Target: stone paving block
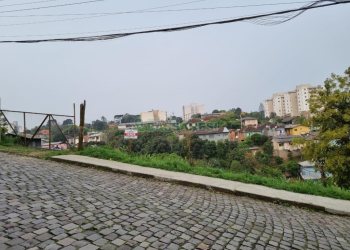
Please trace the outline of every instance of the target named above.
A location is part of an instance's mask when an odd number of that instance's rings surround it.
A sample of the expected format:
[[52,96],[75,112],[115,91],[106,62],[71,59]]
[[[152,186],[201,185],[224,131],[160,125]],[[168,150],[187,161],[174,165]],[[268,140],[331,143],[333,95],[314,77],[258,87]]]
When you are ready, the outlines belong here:
[[73,223],[68,223],[70,224],[67,224],[61,227],[64,229],[69,231],[78,227],[79,226]]
[[68,238],[65,238],[57,242],[59,244],[65,246],[71,245],[74,241],[76,241],[75,239],[67,237]]
[[56,244],[51,244],[49,245],[43,249],[46,250],[57,250],[63,247]]
[[89,242],[84,240],[78,240],[74,242],[73,241],[72,246],[74,246],[79,248],[87,245],[91,242]]
[[100,248],[103,250],[117,250],[117,247],[115,245],[109,244],[107,244],[103,246]]
[[206,249],[311,249],[349,249],[350,229],[350,218],[336,216],[289,206],[285,206],[238,196],[170,183],[90,169],[34,159],[0,154],[0,249],[13,247],[29,249],[35,247],[39,249],[55,249],[57,245],[61,248],[76,249],[87,247],[94,249]]
[[79,249],[81,250],[95,250],[99,248],[98,246],[91,244],[89,244],[81,248]]
[[75,247],[71,246],[67,246],[63,248],[60,249],[63,250],[75,250]]
[[68,235],[64,233],[63,233],[61,234],[60,234],[56,236],[55,235],[52,239],[57,241],[60,240],[61,240],[68,237]]
[[108,243],[108,240],[101,238],[93,242],[93,244],[98,246],[102,246]]
[[33,232],[34,233],[38,235],[45,233],[49,231],[47,228],[42,228]]
[[121,239],[117,239],[113,241],[112,240],[112,244],[114,244],[118,246],[120,246],[124,244],[125,242],[125,241]]
[[139,235],[135,237],[134,240],[138,242],[142,242],[146,240],[146,237]]
[[103,237],[99,234],[95,233],[87,237],[86,238],[86,239],[91,241],[95,241]]

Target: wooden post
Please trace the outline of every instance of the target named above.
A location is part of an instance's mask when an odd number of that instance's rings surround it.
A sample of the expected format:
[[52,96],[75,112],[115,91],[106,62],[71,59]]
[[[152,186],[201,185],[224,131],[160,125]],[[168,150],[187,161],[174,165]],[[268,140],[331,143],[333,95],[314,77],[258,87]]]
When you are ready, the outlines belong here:
[[27,138],[26,127],[26,114],[27,113],[23,112],[23,116],[24,126],[24,146],[27,146],[27,139],[26,136]]
[[47,115],[49,116],[49,124],[48,122],[49,128],[49,150],[51,150],[51,143],[52,137],[51,139],[52,134],[51,129],[51,115]]
[[73,144],[73,148],[77,147],[76,146],[76,135],[75,131],[76,127],[76,114],[75,103],[73,103],[74,118],[72,119],[74,119],[73,124],[73,141],[74,139]]
[[82,150],[83,148],[83,142],[84,132],[85,116],[86,102],[85,99],[83,104],[80,104],[80,118],[79,133],[79,137],[78,150]]

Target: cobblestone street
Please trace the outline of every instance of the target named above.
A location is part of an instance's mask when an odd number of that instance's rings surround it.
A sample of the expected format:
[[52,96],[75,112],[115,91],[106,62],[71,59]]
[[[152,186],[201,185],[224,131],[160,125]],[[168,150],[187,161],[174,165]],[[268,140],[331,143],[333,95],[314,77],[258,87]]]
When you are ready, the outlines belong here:
[[331,215],[290,206],[285,206],[248,198],[170,183],[75,166],[0,153],[0,249],[81,249],[85,250],[102,249],[350,249],[350,218]]

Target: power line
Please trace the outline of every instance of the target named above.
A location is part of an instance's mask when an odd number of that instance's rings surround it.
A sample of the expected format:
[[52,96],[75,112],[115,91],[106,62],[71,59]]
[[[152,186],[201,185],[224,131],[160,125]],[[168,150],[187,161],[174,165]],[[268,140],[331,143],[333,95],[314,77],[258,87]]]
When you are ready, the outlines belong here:
[[[25,9],[18,9],[2,12],[0,12],[1,13],[13,12],[17,12],[24,11],[41,9],[50,8],[63,7],[72,5],[83,4],[93,2],[102,1],[106,1],[104,0],[96,0],[94,1],[88,1],[80,3],[69,3],[57,5],[37,7]],[[207,1],[209,0],[194,0],[192,1],[185,2],[174,4],[170,4],[162,6],[154,7],[146,9],[144,10],[149,10],[162,8],[179,6],[184,5],[201,2]],[[40,1],[25,3],[20,3],[0,6],[0,8],[5,7],[19,5],[25,5],[41,3],[46,2],[57,1],[61,1],[59,0],[40,0]],[[3,17],[22,17],[51,16],[62,16],[59,14],[55,15],[55,14],[42,15],[38,15],[32,14],[33,15],[28,15],[8,16],[0,16]]]
[[176,12],[186,11],[209,10],[225,9],[236,8],[259,7],[268,6],[289,5],[293,4],[304,3],[312,3],[315,1],[297,1],[289,2],[267,3],[259,4],[239,5],[227,6],[205,7],[194,8],[178,9],[157,10],[153,10],[155,9],[164,8],[172,6],[177,6],[190,3],[197,2],[201,1],[194,1],[181,4],[162,6],[157,7],[138,10],[127,11],[109,12],[103,12],[81,13],[77,13],[55,14],[36,14],[26,15],[4,16],[0,16],[1,18],[5,18],[10,17],[8,18],[39,17],[45,17],[68,16],[84,16],[107,15],[115,15],[128,14],[141,13]]
[[16,12],[27,11],[36,10],[45,9],[61,7],[71,6],[78,5],[87,4],[97,2],[101,2],[106,0],[87,0],[89,1],[85,1],[70,3],[60,4],[54,5],[44,6],[28,8],[18,9],[10,10],[0,11],[0,13],[9,13]]
[[167,28],[146,30],[134,32],[121,33],[109,34],[94,36],[73,37],[65,38],[42,39],[24,40],[6,40],[0,41],[0,43],[30,43],[53,42],[73,42],[84,41],[86,42],[91,41],[95,41],[108,40],[120,38],[128,36],[145,34],[166,32],[170,32],[181,31],[203,27],[211,25],[215,25],[224,24],[261,19],[273,16],[280,15],[288,14],[297,12],[298,13],[302,13],[308,10],[312,9],[328,7],[330,6],[350,3],[350,0],[343,0],[339,1],[333,0],[335,1],[326,1],[331,3],[324,4],[320,5],[315,5],[325,1],[317,1],[313,4],[309,6],[281,11],[273,12],[272,13],[256,15],[224,20],[220,21],[208,22],[191,25],[178,26],[174,27]]
[[43,3],[57,1],[62,1],[60,0],[42,0],[38,1],[23,3],[17,3],[13,4],[1,5],[0,8],[15,6],[30,5],[34,4]]
[[[223,21],[229,19],[227,18],[220,18],[222,19],[217,19],[203,20],[200,22],[188,22],[172,24],[164,25],[149,26],[145,27],[145,26],[141,27],[123,28],[115,30],[116,29],[110,30],[105,30],[86,32],[73,32],[65,33],[45,34],[40,34],[14,35],[0,35],[0,37],[41,37],[54,36],[75,35],[97,34],[102,33],[107,33],[124,31],[139,30],[151,29],[168,28],[175,26],[184,25],[191,25],[200,23],[205,22],[210,22]],[[234,17],[237,18],[239,17]]]
[[[202,11],[217,10],[228,9],[239,8],[260,7],[286,5],[301,3],[311,3],[311,1],[296,1],[298,2],[278,3],[255,4],[247,5],[224,6],[210,7],[195,8],[177,9],[155,10],[147,9],[143,10],[127,11],[104,13],[77,14],[73,15],[88,15],[88,16],[72,18],[62,19],[49,20],[41,21],[26,22],[7,24],[0,24],[0,27],[18,26],[39,24],[50,23],[62,22],[82,20],[105,17],[115,15],[135,14],[158,13],[176,12],[193,11]],[[155,7],[158,8],[163,8],[161,7]]]
[[[105,14],[117,13],[115,12],[106,13],[100,12],[102,13],[76,13],[56,14],[38,14],[18,15],[1,15],[0,17],[3,18],[17,18],[36,17],[47,17],[66,16],[81,16],[85,15],[89,16]],[[209,0],[194,0],[196,1],[191,1],[183,2],[175,4],[166,5],[137,10],[131,11],[129,12],[134,12],[149,11],[157,9],[161,9],[163,8],[179,6],[186,5],[194,3],[207,1]],[[125,11],[123,12],[128,12],[126,11]]]

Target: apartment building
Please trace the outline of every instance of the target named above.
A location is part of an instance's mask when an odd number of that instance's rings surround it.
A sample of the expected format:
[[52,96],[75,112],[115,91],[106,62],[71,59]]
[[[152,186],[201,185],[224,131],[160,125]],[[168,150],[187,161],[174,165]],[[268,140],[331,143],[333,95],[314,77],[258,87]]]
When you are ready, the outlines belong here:
[[281,117],[285,116],[285,104],[284,93],[275,93],[272,98],[273,108],[273,112],[277,114],[276,115]]
[[320,88],[320,86],[316,87],[314,87],[308,84],[304,84],[306,85],[298,85],[296,89],[298,101],[297,106],[298,104],[298,109],[300,113],[303,112],[308,112],[309,110],[309,106],[308,99],[310,98],[312,91],[314,91],[318,88]]
[[291,92],[284,93],[285,115],[284,113],[284,116],[288,115],[291,116],[297,116],[299,115],[298,110],[298,105],[297,92],[295,91],[289,91]]
[[190,120],[192,116],[192,115],[197,114],[203,114],[204,112],[204,105],[200,104],[193,103],[189,105],[184,105],[183,108],[183,120],[186,121]]
[[[310,97],[312,91],[313,91],[318,87],[314,87],[308,84],[298,85],[295,90],[287,92],[281,93],[277,93],[273,94],[272,99],[267,99],[264,103],[264,107],[265,117],[269,117],[273,111],[277,116],[281,117],[288,116],[298,116],[309,112],[309,105],[308,101]],[[271,105],[272,102],[272,107]]]
[[140,116],[142,122],[160,122],[164,121],[164,123],[167,119],[167,113],[165,111],[155,110],[151,110],[153,111],[146,112],[142,112]]
[[263,104],[264,111],[265,117],[269,117],[273,111],[273,103],[272,99],[268,99],[264,101]]

